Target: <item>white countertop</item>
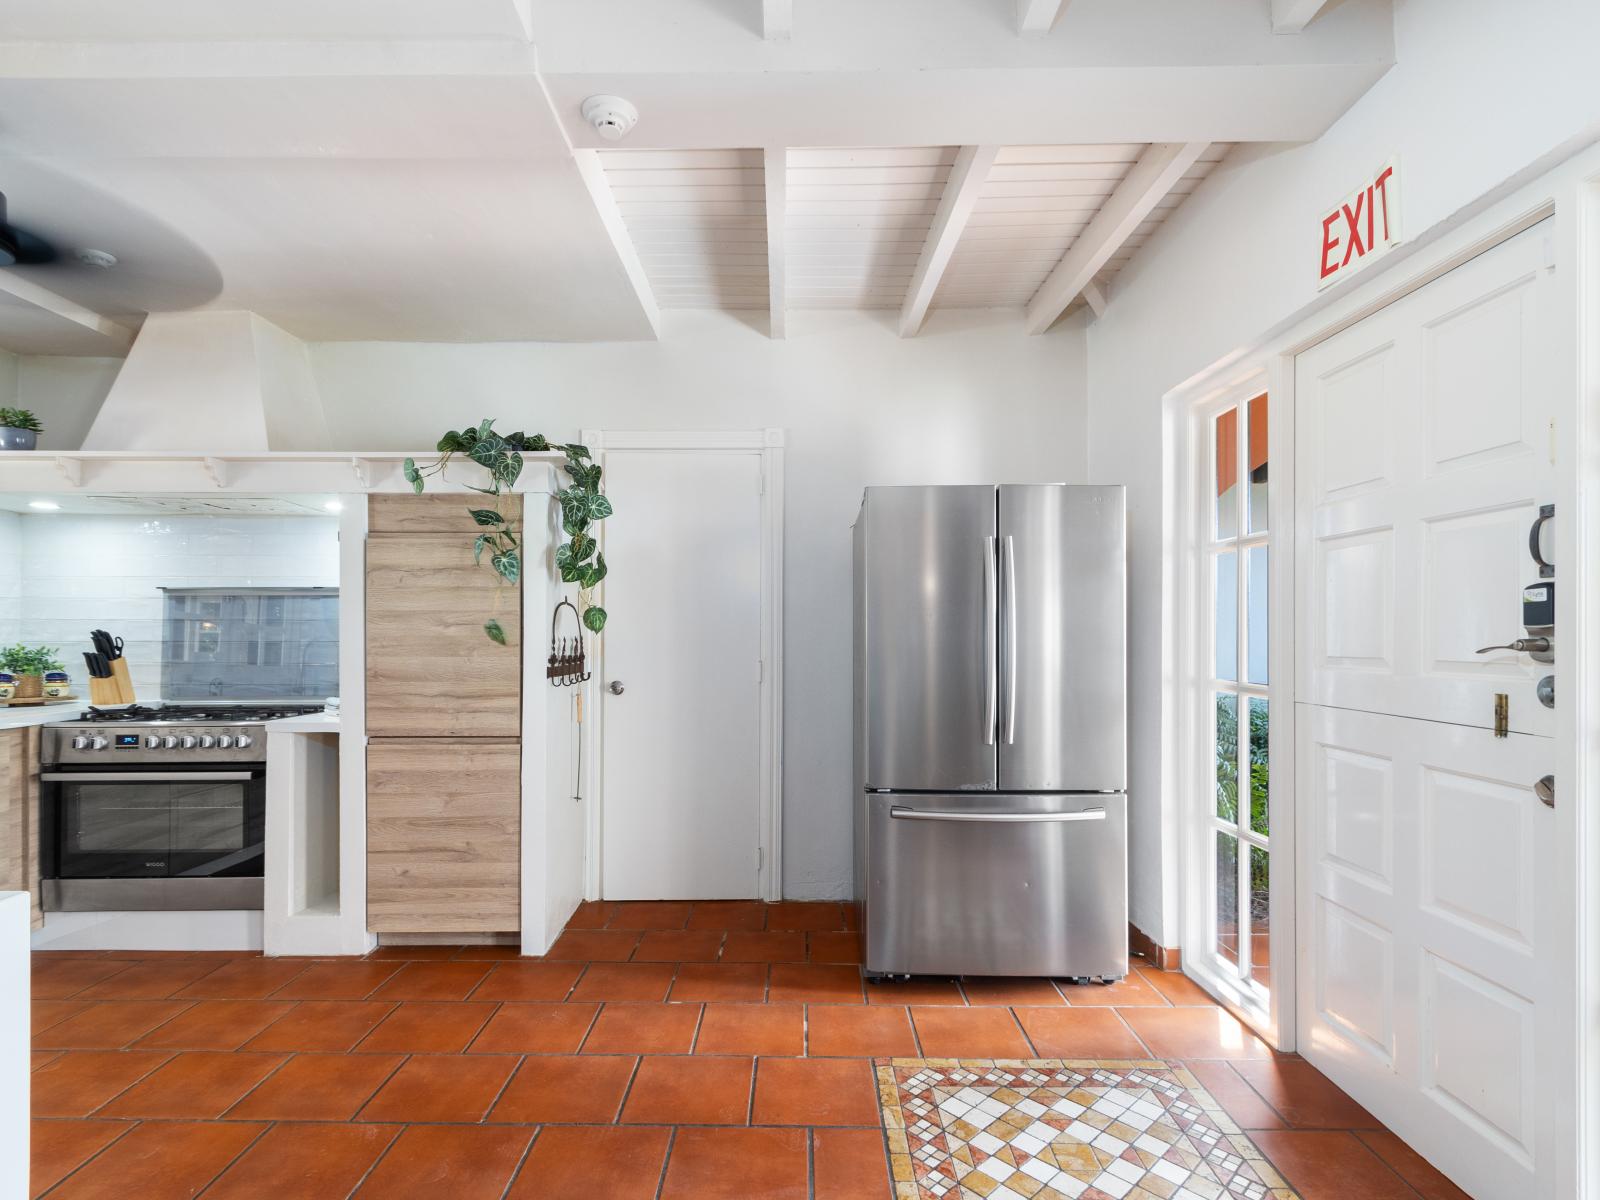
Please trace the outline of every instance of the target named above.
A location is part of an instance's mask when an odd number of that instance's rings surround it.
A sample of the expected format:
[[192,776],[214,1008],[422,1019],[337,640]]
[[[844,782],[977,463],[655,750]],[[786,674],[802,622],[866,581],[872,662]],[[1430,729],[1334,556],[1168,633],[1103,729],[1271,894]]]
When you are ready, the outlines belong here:
[[76,719],[87,706],[82,700],[65,704],[51,705],[0,706],[0,730],[28,727]]
[[268,722],[265,727],[268,733],[294,733],[337,732],[340,728],[340,719],[337,713],[322,712],[293,717],[282,718]]

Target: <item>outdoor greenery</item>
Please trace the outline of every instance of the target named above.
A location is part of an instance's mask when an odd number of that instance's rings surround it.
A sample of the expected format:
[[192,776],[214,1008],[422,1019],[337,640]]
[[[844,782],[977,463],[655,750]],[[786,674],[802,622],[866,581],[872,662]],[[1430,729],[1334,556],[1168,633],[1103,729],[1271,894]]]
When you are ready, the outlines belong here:
[[[554,563],[563,581],[579,585],[579,608],[584,626],[597,634],[605,627],[607,612],[591,602],[592,591],[606,576],[608,568],[592,530],[594,525],[614,513],[611,503],[600,491],[602,468],[593,462],[588,447],[578,443],[550,443],[543,435],[520,432],[502,435],[493,430],[493,419],[484,419],[475,427],[448,431],[437,443],[440,458],[420,468],[411,457],[404,461],[404,475],[418,494],[424,490],[426,476],[442,473],[453,457],[459,454],[486,470],[489,485],[472,489],[495,498],[492,508],[467,508],[481,532],[474,539],[475,558],[481,564],[487,551],[489,564],[504,584],[517,585],[522,575],[522,544],[517,524],[507,519],[498,498],[511,490],[524,467],[523,454],[560,451],[567,458],[563,468],[572,483],[557,494],[566,540],[556,550]],[[498,620],[492,617],[484,623],[485,634],[498,643],[506,645],[506,636]]]
[[[1222,821],[1235,822],[1239,815],[1238,736],[1237,706],[1242,698],[1230,694],[1216,696],[1216,814]],[[1266,704],[1253,705],[1249,705],[1248,734],[1250,829],[1263,836],[1269,833],[1268,801],[1269,793],[1268,737],[1269,713]],[[1258,856],[1252,858],[1250,891],[1264,893],[1267,887],[1266,865]]]
[[6,407],[0,407],[0,427],[31,431],[37,433],[43,431],[43,427],[34,413],[30,410]]
[[48,671],[65,670],[63,663],[57,658],[58,648],[40,646],[30,647],[19,644],[0,650],[0,670],[19,676],[41,675]]

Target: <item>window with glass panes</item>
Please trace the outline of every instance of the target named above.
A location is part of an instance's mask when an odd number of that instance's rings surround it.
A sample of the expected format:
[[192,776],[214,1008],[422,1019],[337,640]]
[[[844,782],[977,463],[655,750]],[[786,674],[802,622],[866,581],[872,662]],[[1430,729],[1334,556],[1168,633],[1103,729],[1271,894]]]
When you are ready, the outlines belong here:
[[1210,802],[1211,936],[1218,967],[1261,989],[1268,988],[1271,958],[1269,904],[1270,855],[1268,734],[1270,725],[1269,709],[1268,398],[1264,393],[1216,414],[1210,422],[1211,502],[1208,549],[1211,583],[1211,741],[1215,780]]

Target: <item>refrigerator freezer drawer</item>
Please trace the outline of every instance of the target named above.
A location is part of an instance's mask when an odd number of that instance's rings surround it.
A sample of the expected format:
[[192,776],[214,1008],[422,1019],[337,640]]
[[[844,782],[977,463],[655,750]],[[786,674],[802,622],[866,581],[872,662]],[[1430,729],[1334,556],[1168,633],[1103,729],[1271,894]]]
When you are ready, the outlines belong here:
[[884,974],[1124,977],[1128,971],[1126,794],[1091,793],[1010,795],[866,793],[865,969]]

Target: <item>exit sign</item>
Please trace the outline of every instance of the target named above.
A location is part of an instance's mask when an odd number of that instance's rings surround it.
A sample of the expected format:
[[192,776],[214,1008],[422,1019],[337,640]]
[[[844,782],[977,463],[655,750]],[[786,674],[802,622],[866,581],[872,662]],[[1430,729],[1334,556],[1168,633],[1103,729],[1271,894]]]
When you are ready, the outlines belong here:
[[1318,288],[1324,288],[1345,277],[1364,264],[1382,256],[1400,242],[1398,178],[1395,159],[1390,159],[1374,175],[1321,217],[1319,231],[1320,253]]

